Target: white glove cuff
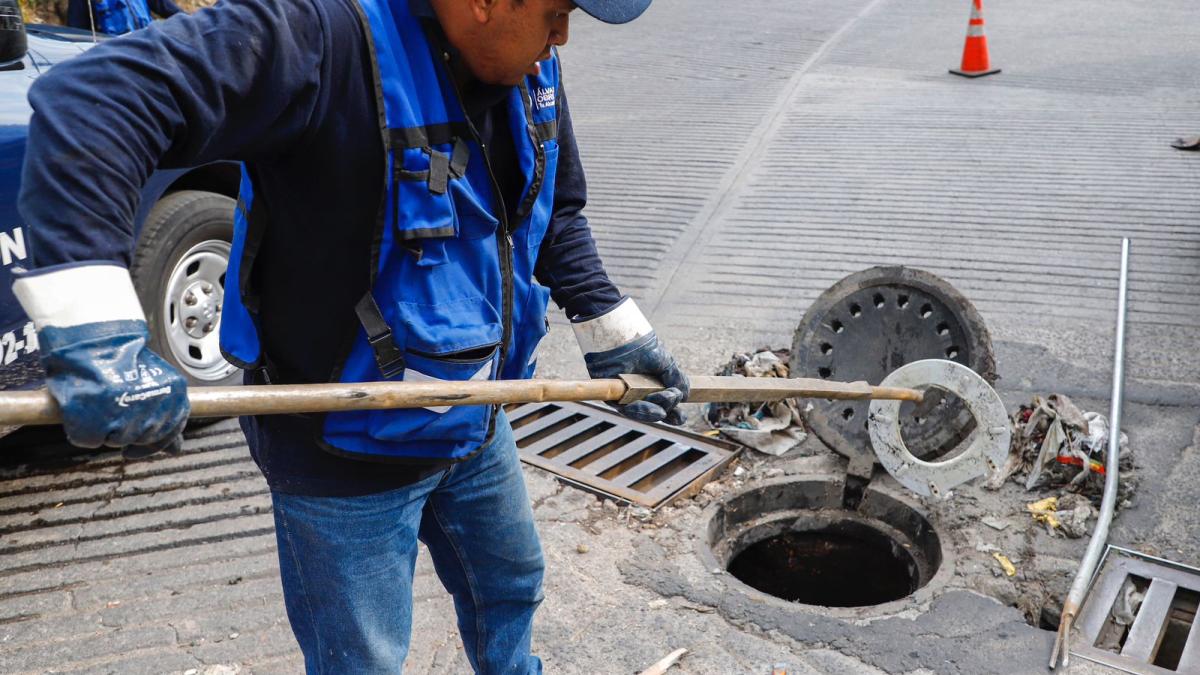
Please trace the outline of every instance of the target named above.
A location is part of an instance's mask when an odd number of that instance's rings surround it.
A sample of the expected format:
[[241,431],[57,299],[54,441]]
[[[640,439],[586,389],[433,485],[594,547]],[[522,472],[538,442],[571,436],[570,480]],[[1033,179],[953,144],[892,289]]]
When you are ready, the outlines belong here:
[[134,288],[128,270],[115,264],[94,263],[56,266],[23,274],[13,284],[13,293],[38,330],[46,326],[69,327],[92,323],[122,320],[145,320],[145,316]]
[[652,327],[631,298],[625,298],[606,313],[582,322],[571,324],[583,354],[605,352],[630,343],[653,332]]

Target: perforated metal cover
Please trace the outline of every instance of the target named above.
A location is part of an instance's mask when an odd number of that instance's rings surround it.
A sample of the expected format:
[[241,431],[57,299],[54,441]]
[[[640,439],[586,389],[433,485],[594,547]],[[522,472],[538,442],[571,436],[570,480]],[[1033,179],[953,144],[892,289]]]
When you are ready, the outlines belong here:
[[[995,382],[995,367],[990,336],[982,319],[971,303],[944,280],[928,272],[905,267],[875,267],[849,275],[829,288],[808,309],[795,332],[790,363],[791,376],[849,381],[864,380],[876,385],[901,365],[924,359],[944,359],[963,364],[982,376],[989,384]],[[974,430],[974,420],[959,400],[934,391],[920,404],[905,404],[900,411],[901,426],[910,451],[918,458],[936,458],[951,450]],[[868,431],[868,401],[815,400],[804,416],[809,426],[826,445],[843,455],[871,464],[874,460]]]

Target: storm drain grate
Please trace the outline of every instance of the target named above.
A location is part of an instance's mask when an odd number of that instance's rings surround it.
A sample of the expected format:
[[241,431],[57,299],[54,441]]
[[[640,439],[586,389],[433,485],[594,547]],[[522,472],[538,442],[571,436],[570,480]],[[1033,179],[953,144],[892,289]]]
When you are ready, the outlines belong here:
[[578,486],[635,504],[655,509],[678,497],[698,490],[736,456],[738,446],[663,426],[635,422],[599,406],[565,402],[514,405],[506,408],[522,461],[550,472]]
[[1193,630],[1200,593],[1200,569],[1157,558],[1110,545],[1076,621],[1081,638],[1070,651],[1076,655],[1129,673],[1142,674],[1167,674],[1200,673],[1200,631]]

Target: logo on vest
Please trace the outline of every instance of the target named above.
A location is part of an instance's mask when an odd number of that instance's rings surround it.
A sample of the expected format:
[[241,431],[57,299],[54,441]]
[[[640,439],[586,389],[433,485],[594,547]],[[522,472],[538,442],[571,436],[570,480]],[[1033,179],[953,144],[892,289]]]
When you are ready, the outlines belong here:
[[537,89],[535,95],[535,104],[538,109],[542,109],[554,107],[555,103],[555,87],[543,87]]

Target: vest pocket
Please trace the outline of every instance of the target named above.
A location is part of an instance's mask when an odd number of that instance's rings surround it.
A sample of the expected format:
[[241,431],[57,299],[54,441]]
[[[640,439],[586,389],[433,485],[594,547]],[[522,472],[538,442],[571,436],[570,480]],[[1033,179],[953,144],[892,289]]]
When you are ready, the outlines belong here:
[[527,300],[514,327],[513,344],[510,358],[502,375],[503,379],[528,379],[535,374],[537,363],[537,350],[540,343],[547,333],[549,326],[547,311],[550,295],[549,288],[533,283]]
[[400,152],[393,152],[392,177],[389,208],[399,239],[406,241],[425,238],[454,236],[456,232],[453,205],[448,194],[444,191],[439,194],[431,191],[428,180],[429,158],[417,149],[408,149]]
[[[412,297],[419,298],[424,302],[399,302],[382,307],[383,315],[396,335],[397,344],[420,357],[442,361],[453,362],[464,354],[477,351],[500,343],[503,331],[500,314],[483,297],[445,298],[442,293],[452,293],[466,286],[466,280],[458,280],[458,288],[442,288],[455,282],[455,276],[438,274],[430,277],[427,289],[416,283],[407,286]],[[404,292],[405,287],[401,285],[396,294]]]
[[[439,406],[391,411],[371,411],[367,432],[375,439],[385,441],[400,441],[481,442],[486,438],[492,405],[475,406]],[[499,343],[482,348],[438,355],[406,350],[406,369],[400,378],[406,383],[481,381],[494,379],[498,365]]]
[[483,206],[477,195],[465,178],[450,182],[450,187],[458,236],[463,239],[472,240],[493,236],[499,225],[499,219],[489,210]]
[[[430,178],[431,167],[438,160],[430,161],[440,151],[435,147],[432,155],[417,149],[409,149],[393,154],[393,176],[389,207],[399,240],[405,241],[455,237],[465,239],[477,239],[493,235],[500,221],[482,205],[482,201],[465,176],[452,174],[447,176],[444,184],[434,184]],[[425,265],[445,263],[445,258],[434,253]]]

